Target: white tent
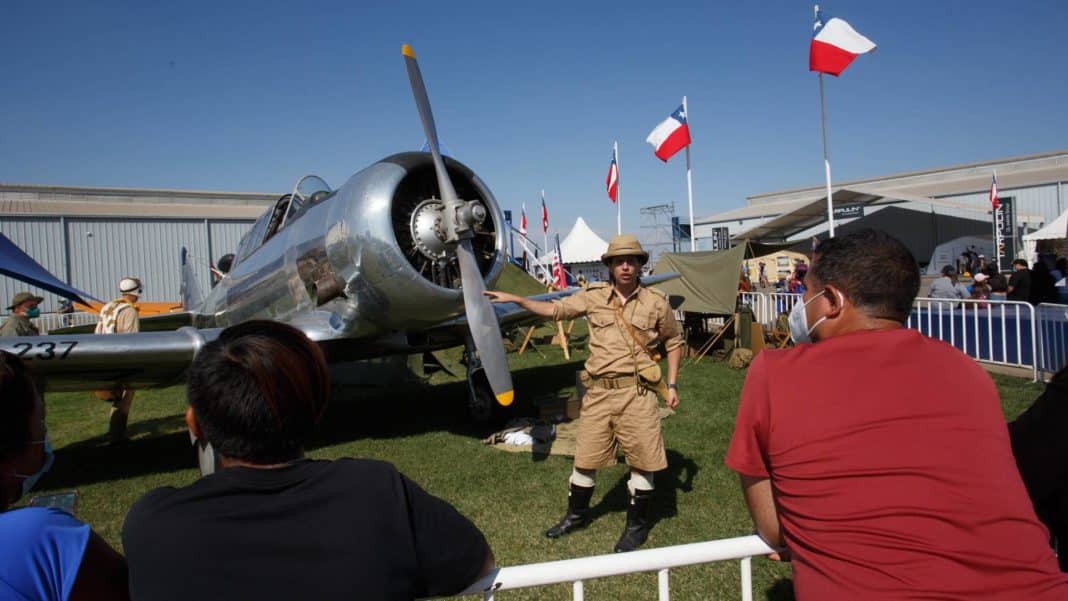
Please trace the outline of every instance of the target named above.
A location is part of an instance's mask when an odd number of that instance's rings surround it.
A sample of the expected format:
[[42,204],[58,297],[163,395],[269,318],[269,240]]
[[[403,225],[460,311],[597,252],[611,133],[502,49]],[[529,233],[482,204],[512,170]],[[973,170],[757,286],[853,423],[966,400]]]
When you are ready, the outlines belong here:
[[1037,244],[1039,240],[1064,239],[1068,236],[1068,211],[1067,210],[1054,220],[1040,229],[1032,233],[1023,236],[1025,256],[1029,263],[1035,260]]
[[562,258],[565,264],[600,262],[602,254],[606,252],[608,243],[597,235],[586,223],[582,217],[578,217],[572,229],[561,242],[560,247]]
[[570,231],[560,244],[562,260],[567,266],[569,272],[576,277],[582,276],[589,281],[602,281],[608,279],[608,271],[601,261],[601,256],[607,249],[608,243],[593,232],[583,219],[579,217]]

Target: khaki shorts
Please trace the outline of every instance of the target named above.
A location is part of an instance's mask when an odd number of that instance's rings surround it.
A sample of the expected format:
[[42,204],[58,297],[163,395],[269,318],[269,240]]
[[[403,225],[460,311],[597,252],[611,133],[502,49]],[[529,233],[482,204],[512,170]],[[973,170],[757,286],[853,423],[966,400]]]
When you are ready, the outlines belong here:
[[578,427],[575,457],[575,466],[580,469],[595,470],[616,464],[616,447],[617,443],[624,453],[628,465],[633,468],[649,472],[665,469],[667,465],[656,395],[647,391],[640,395],[634,385],[618,389],[589,388],[583,400]]

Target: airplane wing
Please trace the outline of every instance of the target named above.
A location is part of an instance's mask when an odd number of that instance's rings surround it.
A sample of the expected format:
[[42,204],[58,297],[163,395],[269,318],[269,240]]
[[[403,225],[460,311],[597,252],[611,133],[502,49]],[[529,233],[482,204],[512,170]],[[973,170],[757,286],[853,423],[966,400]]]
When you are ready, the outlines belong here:
[[221,329],[199,329],[183,327],[175,331],[101,335],[88,334],[54,335],[27,337],[0,337],[0,349],[18,356],[30,365],[36,376],[43,379],[45,391],[72,391],[102,389],[119,384],[134,388],[170,385],[181,381],[198,350],[206,343],[217,338]]

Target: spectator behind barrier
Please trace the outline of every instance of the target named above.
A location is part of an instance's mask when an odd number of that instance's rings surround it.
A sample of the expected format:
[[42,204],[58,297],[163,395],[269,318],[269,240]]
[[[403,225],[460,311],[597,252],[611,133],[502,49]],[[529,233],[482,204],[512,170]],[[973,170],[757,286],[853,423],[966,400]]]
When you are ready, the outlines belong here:
[[272,321],[251,321],[227,329],[202,349],[190,369],[186,421],[192,436],[207,439],[218,454],[222,469],[183,488],[165,487],[149,492],[132,507],[123,526],[122,540],[130,562],[130,586],[134,598],[159,600],[220,599],[314,599],[318,600],[395,599],[451,595],[470,585],[493,569],[493,554],[479,530],[449,504],[427,493],[386,462],[345,458],[333,461],[304,459],[304,451],[327,405],[330,383],[322,351],[297,329]]
[[69,600],[128,599],[126,561],[86,524],[57,508],[30,507],[9,510],[10,506],[28,493],[52,465],[53,455],[45,424],[45,410],[42,397],[23,363],[13,355],[0,350],[0,599],[63,601]]
[[796,599],[918,599],[1010,599],[1047,600],[1068,598],[1068,577],[1060,573],[1042,525],[1036,517],[1013,458],[996,387],[982,367],[956,349],[903,326],[920,285],[916,262],[904,245],[883,232],[863,230],[821,242],[805,281],[808,289],[791,314],[791,330],[798,346],[787,350],[765,350],[750,364],[725,464],[740,474],[744,494],[759,535],[792,556]]

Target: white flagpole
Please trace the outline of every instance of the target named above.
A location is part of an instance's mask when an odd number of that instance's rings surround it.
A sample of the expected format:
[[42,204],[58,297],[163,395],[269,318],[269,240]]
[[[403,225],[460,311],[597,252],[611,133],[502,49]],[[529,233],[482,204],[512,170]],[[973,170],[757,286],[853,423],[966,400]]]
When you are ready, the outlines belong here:
[[[686,147],[687,178],[689,213],[691,252],[696,252],[696,244],[694,228],[693,198],[692,189],[691,156],[690,143]],[[683,98],[683,112],[686,118],[688,125],[689,115],[686,95]]]
[[826,116],[824,94],[823,73],[821,72],[819,76],[823,141],[827,202],[827,215],[829,226],[829,237],[834,238],[834,229],[833,208],[831,184],[831,175],[827,137]]
[[614,156],[616,164],[617,176],[617,195],[616,199],[617,211],[617,235],[622,235],[621,220],[621,168],[619,159],[618,144],[617,140],[614,144]]

